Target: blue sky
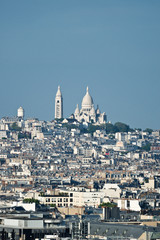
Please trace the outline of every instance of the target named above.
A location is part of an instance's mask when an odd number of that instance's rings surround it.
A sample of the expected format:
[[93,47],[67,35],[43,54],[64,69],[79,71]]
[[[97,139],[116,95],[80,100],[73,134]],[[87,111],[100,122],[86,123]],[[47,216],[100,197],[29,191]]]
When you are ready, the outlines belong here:
[[27,117],[37,117],[43,120],[52,120],[54,117],[54,100],[58,85],[60,85],[63,94],[64,102],[64,116],[67,117],[74,112],[77,103],[81,104],[82,99],[85,94],[87,85],[93,98],[95,106],[99,104],[101,111],[105,111],[108,115],[108,119],[114,123],[118,121],[125,122],[134,128],[139,127],[144,129],[148,127],[155,129],[160,129],[160,93],[159,95],[160,84],[160,1],[138,0],[45,0],[29,0],[25,1],[19,0],[0,0],[0,90],[0,117],[16,115],[17,107],[23,106]]

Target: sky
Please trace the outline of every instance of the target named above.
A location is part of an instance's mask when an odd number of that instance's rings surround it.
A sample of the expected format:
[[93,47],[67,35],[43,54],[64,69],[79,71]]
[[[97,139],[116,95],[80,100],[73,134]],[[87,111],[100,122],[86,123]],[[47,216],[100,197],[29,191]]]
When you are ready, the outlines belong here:
[[128,124],[133,128],[144,128],[160,129],[160,93],[159,95],[160,84],[160,0],[155,0],[78,0],[0,0],[0,118],[4,116],[16,116],[18,107],[22,106],[25,110],[25,118],[37,117],[41,120],[50,120],[54,119],[54,103],[58,85],[60,85],[63,96],[64,106],[64,117],[69,117],[75,110],[77,103],[81,106],[82,99],[86,92],[86,87],[89,86],[89,91],[93,99],[95,107],[99,105],[101,111],[106,112],[108,120],[114,123],[119,121]]

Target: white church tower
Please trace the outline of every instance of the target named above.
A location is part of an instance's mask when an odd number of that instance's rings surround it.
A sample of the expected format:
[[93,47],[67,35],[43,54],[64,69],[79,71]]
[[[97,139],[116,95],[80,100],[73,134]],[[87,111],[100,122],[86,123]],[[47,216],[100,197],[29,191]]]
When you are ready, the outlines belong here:
[[58,86],[58,88],[55,99],[55,119],[59,119],[63,118],[63,99],[62,94],[60,88],[60,86]]

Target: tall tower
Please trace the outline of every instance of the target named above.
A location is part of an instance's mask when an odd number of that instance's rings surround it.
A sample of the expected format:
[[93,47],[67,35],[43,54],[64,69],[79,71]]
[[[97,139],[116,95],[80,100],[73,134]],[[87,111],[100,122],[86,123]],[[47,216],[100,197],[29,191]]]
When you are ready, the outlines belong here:
[[59,119],[63,118],[63,99],[62,94],[60,88],[60,86],[58,86],[58,88],[55,99],[55,119]]

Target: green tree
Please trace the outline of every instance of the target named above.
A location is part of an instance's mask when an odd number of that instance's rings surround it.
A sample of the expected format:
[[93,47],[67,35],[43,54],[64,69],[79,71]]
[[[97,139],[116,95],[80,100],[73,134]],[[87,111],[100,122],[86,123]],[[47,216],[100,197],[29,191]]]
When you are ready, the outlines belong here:
[[110,207],[108,208],[116,207],[118,205],[115,203],[108,202],[106,203],[102,202],[104,203],[100,204],[100,207]]
[[135,128],[135,130],[139,131],[143,131],[142,130],[141,128]]
[[117,122],[114,124],[114,128],[115,126],[118,130],[118,132],[128,132],[130,129],[129,125],[119,122]]
[[64,122],[63,127],[66,127],[68,131],[71,131],[71,129],[78,129],[80,127],[76,126],[78,125],[65,123]]
[[94,134],[92,133],[99,129],[101,129],[101,127],[97,125],[92,125],[91,123],[88,127],[87,131],[89,132],[87,133],[91,133]]
[[40,192],[39,196],[45,196],[45,193],[44,192]]
[[21,131],[21,130],[20,126],[19,128],[16,122],[14,122],[10,127],[11,130],[20,131]]
[[106,123],[105,127],[106,133],[116,133],[118,131],[117,126],[116,128],[113,124],[109,123]]
[[150,151],[151,144],[149,143],[148,143],[141,148],[141,149],[148,152]]
[[39,200],[32,198],[27,198],[23,200],[23,203],[34,203],[39,204]]
[[18,139],[22,139],[23,138],[27,139],[31,139],[31,134],[27,132],[22,132],[24,133],[21,132],[19,133],[18,134]]
[[50,204],[50,207],[56,207],[56,204]]
[[153,130],[149,128],[147,128],[143,131],[146,132],[148,132],[150,135],[153,131]]

